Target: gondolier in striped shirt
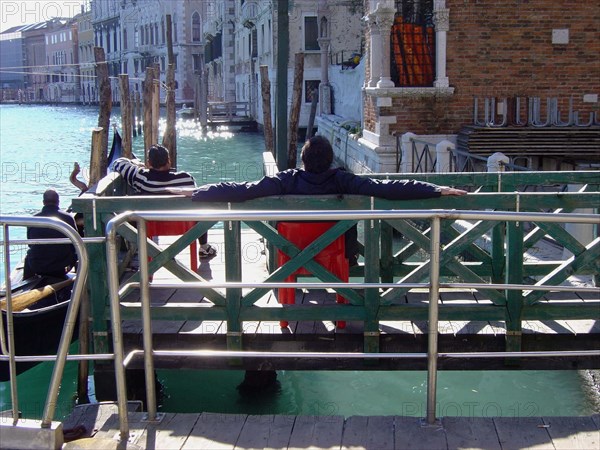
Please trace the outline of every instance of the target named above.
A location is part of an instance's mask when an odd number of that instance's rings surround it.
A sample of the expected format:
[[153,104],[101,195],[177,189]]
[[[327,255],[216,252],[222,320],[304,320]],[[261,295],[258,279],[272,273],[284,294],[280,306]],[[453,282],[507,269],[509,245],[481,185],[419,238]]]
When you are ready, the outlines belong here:
[[[192,188],[196,186],[194,177],[187,172],[182,171],[176,172],[171,170],[171,163],[168,148],[157,144],[150,147],[148,151],[148,168],[146,168],[143,162],[137,159],[130,159],[123,157],[116,159],[112,164],[111,169],[120,174],[129,185],[139,194],[153,195],[170,194],[166,189],[175,188]],[[200,247],[199,255],[202,259],[216,255],[216,249],[207,243],[208,237],[207,232],[199,238]]]

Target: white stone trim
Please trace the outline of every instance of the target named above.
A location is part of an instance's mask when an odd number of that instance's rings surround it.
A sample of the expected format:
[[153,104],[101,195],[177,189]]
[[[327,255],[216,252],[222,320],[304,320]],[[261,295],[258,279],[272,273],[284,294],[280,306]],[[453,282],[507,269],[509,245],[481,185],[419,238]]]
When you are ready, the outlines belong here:
[[[394,22],[389,20],[390,8],[393,4],[387,1],[381,2],[372,1],[372,12],[365,17],[369,27],[371,38],[370,54],[371,60],[371,77],[365,89],[366,94],[373,97],[429,97],[438,95],[447,96],[454,94],[454,88],[450,87],[449,80],[446,73],[447,49],[447,33],[450,27],[450,13],[445,0],[434,0],[434,21],[436,36],[436,77],[432,87],[394,87],[389,76],[390,56],[389,48],[390,42],[384,38],[389,35],[382,27],[391,28]],[[388,46],[387,50],[383,47]]]
[[385,88],[386,89],[371,87],[367,87],[363,89],[367,95],[378,98],[385,97],[410,97],[414,98],[438,96],[449,96],[454,94],[454,87],[409,87]]

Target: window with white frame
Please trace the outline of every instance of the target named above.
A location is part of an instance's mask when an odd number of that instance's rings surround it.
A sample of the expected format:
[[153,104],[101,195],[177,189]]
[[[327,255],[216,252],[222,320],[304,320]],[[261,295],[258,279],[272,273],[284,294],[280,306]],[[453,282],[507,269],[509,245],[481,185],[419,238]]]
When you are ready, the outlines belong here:
[[435,49],[435,30],[433,18],[433,0],[395,0],[396,12],[391,32],[391,78],[396,87],[432,87],[435,79],[435,64],[436,60]]

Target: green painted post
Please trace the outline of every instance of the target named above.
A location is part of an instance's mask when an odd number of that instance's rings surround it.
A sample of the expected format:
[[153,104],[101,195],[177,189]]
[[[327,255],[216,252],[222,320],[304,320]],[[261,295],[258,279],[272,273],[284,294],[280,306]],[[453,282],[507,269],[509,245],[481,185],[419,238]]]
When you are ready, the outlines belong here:
[[[378,283],[380,278],[379,261],[380,220],[364,220],[364,227],[365,253],[365,283]],[[365,289],[365,307],[366,315],[364,325],[364,352],[375,353],[379,352],[379,338],[380,336],[378,318],[380,295],[378,289]]]
[[[382,281],[388,283],[393,282],[393,267],[394,261],[393,257],[394,253],[393,248],[393,227],[388,223],[384,221],[380,221],[381,245],[381,277]],[[364,234],[367,235],[366,229]]]
[[[107,259],[106,246],[101,244],[88,244],[89,270],[88,279],[89,299],[91,311],[92,323],[91,354],[112,353],[112,344],[110,336],[111,327],[109,321],[107,270],[106,263]],[[116,394],[114,382],[114,362],[96,361],[93,367],[93,374],[97,397],[99,401],[114,400]],[[104,236],[104,223],[102,219],[102,213],[97,213],[93,212],[84,214],[85,237],[99,237]],[[96,222],[96,228],[93,227]]]
[[275,113],[276,131],[276,158],[278,169],[283,170],[287,169],[288,160],[287,157],[288,153],[287,149],[288,145],[287,141],[288,111],[287,105],[288,101],[288,70],[289,48],[289,33],[288,0],[280,0],[274,3],[277,5],[277,57],[276,80],[276,109]]
[[492,261],[492,275],[491,279],[492,283],[501,283],[504,278],[505,272],[505,262],[506,258],[505,251],[505,243],[506,223],[500,223],[492,229],[491,257]]
[[[507,247],[506,266],[506,284],[523,284],[523,225],[516,222],[512,221],[507,224]],[[506,351],[521,351],[523,293],[519,290],[505,290],[507,302],[506,311]]]
[[[107,271],[106,266],[106,250],[105,245],[101,244],[88,244],[88,255],[90,262],[89,266],[88,285],[90,294],[89,298],[93,323],[92,336],[93,353],[106,353],[110,352],[108,335],[109,325],[107,321],[108,313],[107,303],[108,299]],[[102,237],[104,233],[103,223],[99,213],[96,219],[96,229],[94,229],[94,219],[92,213],[84,215],[84,219],[85,237]]]
[[[225,257],[225,276],[227,282],[242,282],[242,267],[243,255],[241,249],[241,245],[240,222],[229,221],[224,223]],[[240,314],[242,290],[238,288],[228,288],[226,292],[227,328],[227,346],[228,350],[242,350],[242,330],[240,320]],[[229,361],[233,364],[240,364],[241,360],[238,359]]]

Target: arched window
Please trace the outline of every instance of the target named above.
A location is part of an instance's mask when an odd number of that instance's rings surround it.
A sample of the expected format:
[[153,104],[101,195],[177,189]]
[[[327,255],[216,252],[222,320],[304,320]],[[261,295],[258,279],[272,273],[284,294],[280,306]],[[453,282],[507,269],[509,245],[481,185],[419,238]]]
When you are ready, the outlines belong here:
[[200,16],[198,12],[194,12],[192,16],[192,42],[200,42],[201,40],[201,27]]

